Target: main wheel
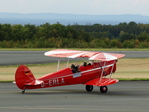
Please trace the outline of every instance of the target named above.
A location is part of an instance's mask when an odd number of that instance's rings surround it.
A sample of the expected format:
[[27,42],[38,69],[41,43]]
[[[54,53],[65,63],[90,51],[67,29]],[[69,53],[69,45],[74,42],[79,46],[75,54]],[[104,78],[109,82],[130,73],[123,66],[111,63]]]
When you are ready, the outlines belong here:
[[108,87],[106,86],[101,86],[100,89],[101,93],[106,93],[108,91]]
[[90,92],[93,90],[93,85],[86,85],[86,89],[89,93]]

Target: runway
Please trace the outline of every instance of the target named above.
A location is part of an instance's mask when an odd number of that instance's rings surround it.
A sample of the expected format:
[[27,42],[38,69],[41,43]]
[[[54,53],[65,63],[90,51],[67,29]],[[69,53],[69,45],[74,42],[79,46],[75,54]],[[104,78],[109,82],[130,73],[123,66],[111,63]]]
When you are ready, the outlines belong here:
[[[29,64],[35,64],[46,63],[50,63],[57,62],[58,59],[57,58],[44,56],[44,53],[47,51],[0,51],[0,66],[11,65]],[[116,53],[125,54],[125,57],[123,58],[149,58],[149,51],[106,51],[104,52],[112,53]],[[62,58],[61,61],[65,61],[66,63],[66,59],[64,58]]]
[[[148,112],[149,110],[149,81],[121,81],[117,83],[112,85],[108,85],[108,92],[104,94],[100,92],[98,87],[94,87],[94,90],[91,92],[86,92],[85,87],[84,85],[76,85],[66,86],[51,88],[32,90],[26,90],[26,93],[24,94],[21,93],[21,90],[18,89],[15,84],[11,83],[0,83],[0,112],[48,112],[85,112]],[[57,58],[53,58],[44,56],[44,52],[47,52],[45,51],[0,51],[0,66],[7,65],[23,64],[44,63],[48,63],[57,62]],[[127,55],[123,58],[149,58],[149,51],[114,51],[116,52],[110,51],[105,51],[108,52],[119,53]],[[65,62],[65,59],[61,60]]]
[[84,85],[75,85],[58,87],[34,90],[26,90],[26,93],[24,94],[21,93],[21,90],[18,89],[15,84],[9,83],[0,83],[0,111],[3,112],[56,112],[107,112],[148,112],[149,110],[149,81],[121,81],[117,83],[109,86],[108,85],[108,89],[109,89],[107,93],[100,93],[99,88],[94,86],[94,90],[91,92],[86,92],[85,87]]

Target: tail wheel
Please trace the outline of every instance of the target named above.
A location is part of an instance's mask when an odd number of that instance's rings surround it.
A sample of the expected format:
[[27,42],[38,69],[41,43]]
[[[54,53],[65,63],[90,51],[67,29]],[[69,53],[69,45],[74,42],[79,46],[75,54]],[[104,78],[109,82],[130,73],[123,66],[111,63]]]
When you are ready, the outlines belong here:
[[108,91],[108,87],[106,86],[101,86],[100,89],[101,93],[106,93]]
[[23,90],[22,93],[23,95],[25,92],[25,90]]
[[86,85],[86,89],[89,93],[90,92],[93,90],[93,85]]

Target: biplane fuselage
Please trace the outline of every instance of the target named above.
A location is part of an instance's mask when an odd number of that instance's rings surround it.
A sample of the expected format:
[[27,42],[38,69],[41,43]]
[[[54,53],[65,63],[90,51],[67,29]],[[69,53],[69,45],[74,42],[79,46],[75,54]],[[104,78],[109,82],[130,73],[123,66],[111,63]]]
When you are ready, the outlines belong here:
[[[19,86],[21,90],[26,89],[33,89],[42,88],[51,87],[60,86],[76,84],[84,84],[89,81],[97,78],[99,79],[112,73],[116,71],[116,63],[113,62],[115,61],[108,61],[104,62],[94,62],[92,65],[82,66],[79,67],[79,71],[75,73],[72,72],[71,68],[66,68],[53,73],[48,74],[38,79],[35,79],[32,74],[31,72],[26,66],[22,65],[20,67],[22,68],[18,69],[18,73],[20,76],[20,70],[23,70],[24,77],[26,77],[26,80],[23,79],[25,78],[20,78],[19,80],[20,82],[24,82],[24,84],[20,83],[21,85]],[[100,81],[97,81],[92,84],[93,85],[97,85],[99,84],[98,82]],[[17,72],[16,73],[17,75]]]

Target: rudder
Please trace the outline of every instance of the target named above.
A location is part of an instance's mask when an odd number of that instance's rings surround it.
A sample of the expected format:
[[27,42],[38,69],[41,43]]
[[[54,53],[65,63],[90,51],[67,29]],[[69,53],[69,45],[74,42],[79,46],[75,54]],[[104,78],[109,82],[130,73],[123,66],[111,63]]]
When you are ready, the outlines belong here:
[[26,83],[30,83],[36,80],[35,79],[35,78],[32,73],[29,69],[29,68],[24,65],[20,65],[17,69],[15,75],[15,80],[16,84],[18,87],[19,88],[23,90],[25,89],[25,85]]

